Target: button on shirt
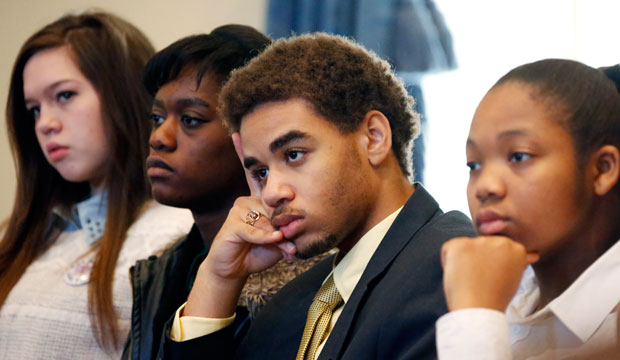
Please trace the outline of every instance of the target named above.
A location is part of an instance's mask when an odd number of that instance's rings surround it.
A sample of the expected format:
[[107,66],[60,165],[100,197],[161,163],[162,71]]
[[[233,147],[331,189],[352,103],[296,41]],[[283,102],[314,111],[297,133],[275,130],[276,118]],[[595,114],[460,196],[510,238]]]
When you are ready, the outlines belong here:
[[[401,207],[381,221],[365,234],[334,268],[327,278],[333,273],[334,281],[339,292],[343,299],[343,304],[336,308],[333,312],[329,326],[327,330],[327,335],[317,350],[316,357],[318,357],[333,327],[354,290],[371,258],[387,232],[402,209]],[[212,319],[186,316],[180,317],[179,315],[185,304],[176,313],[170,335],[172,340],[179,341],[184,341],[212,333],[234,322],[234,316],[226,319]]]
[[541,294],[533,271],[530,267],[525,271],[520,287],[508,308],[506,314],[491,309],[464,309],[449,313],[440,318],[437,323],[437,339],[438,355],[441,360],[463,359],[562,359],[566,358],[601,359],[620,359],[617,346],[618,339],[617,306],[620,301],[620,240],[609,249],[581,274],[573,284],[541,310],[535,311]]

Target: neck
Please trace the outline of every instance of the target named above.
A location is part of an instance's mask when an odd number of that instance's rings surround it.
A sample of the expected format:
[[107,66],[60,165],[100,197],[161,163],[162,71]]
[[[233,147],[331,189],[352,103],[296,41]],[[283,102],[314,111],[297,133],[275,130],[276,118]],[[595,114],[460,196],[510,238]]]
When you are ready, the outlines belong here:
[[210,246],[213,239],[221,227],[225,220],[228,214],[229,209],[222,209],[215,211],[198,213],[192,210],[192,215],[200,233],[202,238],[206,245]]
[[[562,242],[560,248],[542,256],[538,262],[532,265],[540,288],[540,309],[559,296],[591,265],[604,253],[620,239],[620,225],[617,220],[617,211],[613,211],[609,206],[603,209],[597,209],[587,213],[592,214],[579,222],[584,226],[579,226],[580,230],[575,232],[570,238]],[[617,203],[612,204],[617,210]],[[613,214],[613,217],[606,214]]]
[[98,181],[92,180],[94,181],[89,182],[90,189],[91,191],[91,195],[100,194],[104,192],[105,192],[106,188],[105,187],[105,182],[101,179],[96,180]]
[[369,193],[373,196],[368,208],[367,215],[361,225],[352,233],[338,245],[339,253],[338,257],[342,258],[367,232],[384,219],[405,204],[409,198],[414,192],[414,187],[402,173],[398,167],[391,176],[379,176],[376,184]]
[[233,206],[235,200],[241,196],[247,196],[249,191],[244,181],[243,185],[234,190],[221,191],[226,195],[222,196],[212,195],[198,202],[198,204],[190,209],[192,213],[195,222],[200,232],[202,238],[206,245],[210,246],[215,236],[219,231],[226,219],[230,210]]

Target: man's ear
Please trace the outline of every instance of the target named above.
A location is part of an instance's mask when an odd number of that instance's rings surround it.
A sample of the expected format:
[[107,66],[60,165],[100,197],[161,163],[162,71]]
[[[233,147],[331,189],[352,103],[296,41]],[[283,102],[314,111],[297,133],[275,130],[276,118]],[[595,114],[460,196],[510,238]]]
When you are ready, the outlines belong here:
[[383,162],[392,149],[392,134],[390,124],[385,115],[379,111],[375,110],[370,110],[365,116],[363,123],[363,130],[362,135],[364,139],[363,143],[368,156],[369,161],[372,166],[377,166]]
[[604,145],[592,154],[591,161],[591,168],[594,173],[594,190],[597,195],[602,196],[606,195],[617,183],[620,175],[620,152],[616,146],[610,145]]

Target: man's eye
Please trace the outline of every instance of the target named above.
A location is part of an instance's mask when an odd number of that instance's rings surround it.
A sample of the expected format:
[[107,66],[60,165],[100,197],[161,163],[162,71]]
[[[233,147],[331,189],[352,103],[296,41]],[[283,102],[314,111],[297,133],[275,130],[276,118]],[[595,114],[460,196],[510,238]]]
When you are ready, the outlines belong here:
[[305,153],[304,151],[296,150],[290,150],[286,152],[287,161],[291,162],[295,162],[299,161],[304,157]]
[[480,168],[480,164],[477,162],[473,162],[468,162],[466,163],[467,167],[470,169],[470,173],[472,171],[479,170]]
[[531,159],[531,155],[523,152],[515,152],[510,154],[509,159],[510,162],[522,162]]
[[267,168],[258,168],[252,171],[252,177],[259,182],[261,182],[265,180],[268,177],[269,171]]

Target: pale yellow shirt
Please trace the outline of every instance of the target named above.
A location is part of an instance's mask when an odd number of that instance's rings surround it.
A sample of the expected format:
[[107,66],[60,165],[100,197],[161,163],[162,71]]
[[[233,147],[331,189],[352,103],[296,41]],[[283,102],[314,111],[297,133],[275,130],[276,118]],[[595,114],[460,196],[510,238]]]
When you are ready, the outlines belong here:
[[[335,285],[343,299],[343,304],[346,304],[354,290],[371,258],[387,232],[402,209],[401,207],[389,215],[367,232],[340,262],[334,266],[333,272]],[[171,339],[175,341],[186,341],[215,332],[231,324],[235,320],[235,315],[223,319],[180,316],[180,312],[184,309],[185,303],[176,312],[170,335]],[[316,353],[316,358],[319,355],[331,330],[342,312],[344,305],[340,305],[333,313],[327,335]]]

